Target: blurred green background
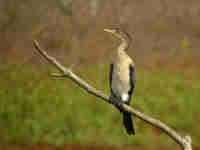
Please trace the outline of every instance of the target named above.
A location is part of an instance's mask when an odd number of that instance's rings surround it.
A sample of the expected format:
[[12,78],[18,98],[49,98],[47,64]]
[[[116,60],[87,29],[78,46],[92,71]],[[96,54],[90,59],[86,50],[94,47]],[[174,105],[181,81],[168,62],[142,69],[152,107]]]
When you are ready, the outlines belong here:
[[108,75],[109,71],[109,63],[114,52],[119,43],[109,35],[103,32],[103,28],[119,26],[129,32],[134,40],[128,53],[135,61],[137,69],[137,83],[131,105],[142,112],[162,121],[183,135],[190,134],[193,140],[193,148],[199,148],[200,128],[198,124],[200,120],[200,106],[198,100],[200,96],[199,48],[200,28],[200,2],[195,0],[189,2],[185,0],[179,1],[155,0],[144,1],[132,0],[107,0],[61,0],[55,1],[45,0],[41,1],[37,0],[18,1],[6,0],[0,2],[0,38],[1,42],[0,49],[0,148],[5,150],[32,149],[109,149],[179,149],[176,144],[160,131],[135,118],[136,136],[127,136],[122,125],[121,115],[114,107],[90,95],[68,79],[58,79],[49,77],[49,73],[57,71],[52,67],[33,49],[33,40],[37,38],[43,48],[47,50],[49,54],[53,56],[66,66],[74,65],[73,70],[87,82],[109,95]]
[[[129,145],[133,146],[138,145],[148,148],[162,147],[166,149],[176,146],[167,136],[158,130],[135,118],[134,119],[136,130],[136,136],[128,136],[123,127],[120,113],[112,106],[90,95],[76,85],[68,79],[51,79],[47,74],[55,70],[48,67],[37,69],[33,65],[28,67],[20,65],[7,65],[0,69],[1,73],[0,81],[1,85],[0,100],[1,98],[0,109],[0,121],[1,137],[2,141],[22,141],[28,144],[41,142],[44,143],[56,144],[58,146],[68,143],[74,143],[84,145],[116,145],[114,146]],[[195,74],[179,72],[170,72],[159,68],[149,71],[137,68],[137,85],[131,106],[166,123],[177,131],[182,134],[189,134],[192,136],[194,145],[199,146],[200,131],[198,124],[200,120],[199,115],[199,109],[198,100],[200,96],[199,90],[200,86],[199,73]],[[92,65],[76,72],[84,79],[97,88],[109,94],[108,81],[108,65]]]

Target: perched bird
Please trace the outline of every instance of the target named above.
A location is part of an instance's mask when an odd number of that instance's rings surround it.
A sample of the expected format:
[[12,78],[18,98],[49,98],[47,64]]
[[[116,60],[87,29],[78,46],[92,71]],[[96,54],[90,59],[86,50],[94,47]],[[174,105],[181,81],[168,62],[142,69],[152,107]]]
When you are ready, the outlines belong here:
[[118,28],[114,29],[104,29],[105,32],[108,32],[115,36],[115,37],[121,41],[121,43],[117,49],[117,50],[113,58],[112,62],[110,66],[110,72],[109,77],[110,83],[111,95],[110,97],[111,103],[115,104],[120,111],[123,115],[123,123],[126,130],[129,135],[133,134],[134,136],[135,132],[131,116],[131,114],[122,109],[121,105],[119,104],[125,104],[129,105],[131,100],[131,96],[134,90],[135,84],[135,69],[134,64],[132,60],[127,54],[125,50],[129,48],[130,40],[130,36],[125,32]]

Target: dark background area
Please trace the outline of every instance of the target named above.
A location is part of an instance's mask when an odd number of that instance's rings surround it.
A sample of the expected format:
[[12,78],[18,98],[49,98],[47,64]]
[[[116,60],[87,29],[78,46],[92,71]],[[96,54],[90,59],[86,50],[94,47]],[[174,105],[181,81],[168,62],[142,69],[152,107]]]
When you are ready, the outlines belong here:
[[0,7],[0,31],[1,35],[0,39],[2,44],[0,46],[1,61],[6,62],[35,62],[32,60],[39,59],[34,57],[32,42],[33,38],[41,41],[41,44],[53,54],[65,63],[78,63],[86,65],[92,63],[100,63],[108,57],[111,56],[112,50],[117,46],[113,44],[113,39],[103,32],[103,28],[107,27],[120,26],[130,33],[134,40],[132,47],[128,52],[133,56],[138,64],[149,64],[153,63],[174,64],[195,63],[199,64],[198,59],[200,54],[198,49],[200,32],[199,22],[200,8],[199,0],[193,0],[189,1],[185,0],[170,1],[162,0],[152,0],[148,1],[138,0],[117,0],[119,1],[112,0],[108,1],[104,0],[87,0],[83,1],[79,0],[61,0],[55,1],[45,0],[41,1],[37,0],[18,1],[6,0],[2,0]]

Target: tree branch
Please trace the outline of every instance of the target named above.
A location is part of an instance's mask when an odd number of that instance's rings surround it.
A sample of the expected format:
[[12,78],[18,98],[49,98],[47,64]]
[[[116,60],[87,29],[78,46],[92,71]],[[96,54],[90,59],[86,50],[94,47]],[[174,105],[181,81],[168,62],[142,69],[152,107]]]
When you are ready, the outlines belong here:
[[[62,65],[53,57],[48,55],[46,51],[42,49],[37,41],[35,39],[34,44],[34,46],[37,51],[50,63],[56,67],[61,73],[62,74],[55,74],[57,73],[52,74],[52,76],[57,77],[67,77],[74,81],[77,84],[84,89],[89,93],[97,97],[98,97],[106,102],[111,103],[109,97],[100,91],[91,86],[75,74],[69,69],[66,68]],[[123,108],[128,112],[129,112],[136,117],[148,123],[157,128],[158,128],[164,132],[170,137],[184,150],[192,150],[192,145],[191,147],[192,140],[190,136],[184,136],[186,137],[181,136],[175,131],[171,128],[169,127],[165,124],[158,120],[151,118],[151,117],[144,114],[129,106],[125,104],[123,104]]]

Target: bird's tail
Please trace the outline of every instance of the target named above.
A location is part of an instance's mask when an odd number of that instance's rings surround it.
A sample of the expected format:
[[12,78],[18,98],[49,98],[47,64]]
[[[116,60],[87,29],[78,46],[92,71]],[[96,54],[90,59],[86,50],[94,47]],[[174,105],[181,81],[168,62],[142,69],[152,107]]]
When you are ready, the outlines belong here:
[[132,120],[131,115],[131,114],[127,112],[123,112],[123,121],[124,127],[125,127],[128,134],[130,135],[134,135],[135,133],[135,132]]

